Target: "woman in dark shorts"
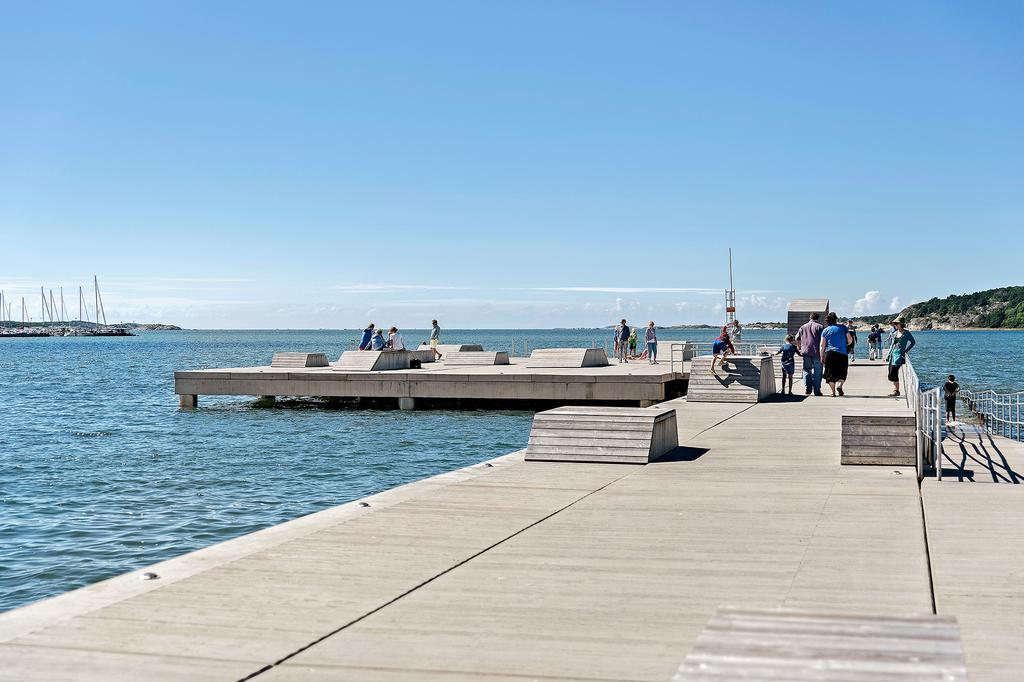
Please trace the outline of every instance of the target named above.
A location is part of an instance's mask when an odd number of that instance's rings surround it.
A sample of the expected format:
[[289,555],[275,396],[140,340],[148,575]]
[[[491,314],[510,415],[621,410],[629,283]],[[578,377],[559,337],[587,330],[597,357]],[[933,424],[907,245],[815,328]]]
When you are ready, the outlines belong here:
[[833,397],[844,395],[843,385],[847,378],[849,361],[848,350],[848,345],[851,340],[849,330],[845,325],[839,324],[837,316],[834,312],[830,312],[826,319],[828,325],[822,332],[820,351],[824,362],[824,379],[831,389]]

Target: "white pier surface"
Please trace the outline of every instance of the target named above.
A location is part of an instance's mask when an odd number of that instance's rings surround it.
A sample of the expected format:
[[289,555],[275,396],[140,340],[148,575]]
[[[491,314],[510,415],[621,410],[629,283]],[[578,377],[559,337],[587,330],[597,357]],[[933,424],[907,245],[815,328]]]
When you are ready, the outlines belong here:
[[846,398],[810,398],[749,404],[668,402],[649,409],[676,409],[681,449],[648,466],[524,461],[521,452],[397,488],[309,516],[146,568],[161,578],[142,582],[142,570],[0,615],[0,678],[14,680],[454,680],[671,680],[718,608],[775,609],[898,618],[934,613],[958,619],[971,681],[1020,680],[1020,645],[1024,638],[1024,534],[1020,486],[925,481],[923,503],[912,467],[840,466],[841,415],[846,411],[907,413],[905,402],[887,398],[883,366],[857,362],[852,368]]

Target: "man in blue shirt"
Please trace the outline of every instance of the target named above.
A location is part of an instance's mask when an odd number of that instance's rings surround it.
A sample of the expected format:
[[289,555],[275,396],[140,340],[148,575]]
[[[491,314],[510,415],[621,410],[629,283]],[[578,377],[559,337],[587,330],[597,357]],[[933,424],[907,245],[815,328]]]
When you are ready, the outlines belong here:
[[631,331],[625,319],[622,319],[619,328],[618,346],[617,349],[619,362],[624,363],[628,363],[628,342]]

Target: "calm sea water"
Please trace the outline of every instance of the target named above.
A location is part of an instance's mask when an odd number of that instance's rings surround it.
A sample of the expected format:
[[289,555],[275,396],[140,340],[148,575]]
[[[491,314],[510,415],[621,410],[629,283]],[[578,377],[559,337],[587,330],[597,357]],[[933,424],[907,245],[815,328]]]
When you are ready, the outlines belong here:
[[[204,397],[200,411],[178,411],[172,376],[173,369],[266,364],[276,350],[326,351],[333,358],[353,343],[357,331],[192,331],[143,333],[133,338],[0,339],[0,611],[5,610],[397,485],[478,462],[525,446],[532,416],[529,412],[332,410],[324,409],[258,409],[246,398]],[[1021,390],[1024,386],[1019,360],[1024,350],[1024,332],[929,332],[917,334],[919,345],[913,356],[923,379],[939,383],[949,371],[958,375],[961,385]],[[529,342],[529,348],[604,345],[612,334],[606,330],[489,330],[444,332],[445,342],[479,342],[496,351]],[[711,330],[661,331],[660,340],[711,340]],[[744,339],[781,340],[782,332],[746,332]],[[426,330],[404,331],[408,344],[427,338]]]

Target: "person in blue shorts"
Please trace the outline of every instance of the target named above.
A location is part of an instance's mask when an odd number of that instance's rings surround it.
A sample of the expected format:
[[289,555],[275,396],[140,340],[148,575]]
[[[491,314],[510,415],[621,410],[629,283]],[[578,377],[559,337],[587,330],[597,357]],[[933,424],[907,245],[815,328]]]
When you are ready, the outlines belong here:
[[714,372],[716,362],[721,362],[724,367],[725,360],[729,354],[735,354],[735,349],[730,338],[729,332],[727,327],[723,326],[720,336],[714,341],[712,346],[713,358],[711,365],[712,372]]
[[793,380],[795,372],[795,357],[799,352],[794,342],[796,338],[792,335],[785,336],[785,342],[776,353],[776,355],[781,354],[782,380],[782,385],[779,392],[781,394],[786,393],[786,384],[788,377],[789,389],[788,394],[792,396]]

